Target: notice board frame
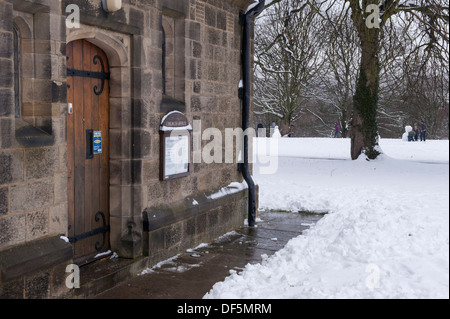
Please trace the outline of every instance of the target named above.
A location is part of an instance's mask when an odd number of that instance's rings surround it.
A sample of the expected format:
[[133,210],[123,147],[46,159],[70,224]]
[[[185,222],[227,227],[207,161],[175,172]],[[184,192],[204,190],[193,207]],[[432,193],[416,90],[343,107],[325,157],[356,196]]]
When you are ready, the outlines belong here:
[[[160,180],[165,181],[190,176],[192,166],[190,159],[191,155],[192,129],[186,117],[180,112],[172,112],[165,116],[161,124],[160,135]],[[174,144],[183,143],[182,147],[186,147],[188,149],[183,153],[186,157],[182,163],[171,163],[171,158],[167,156],[170,151],[170,148],[174,147]],[[168,169],[168,165],[181,165],[186,167],[186,169],[182,170],[178,173],[171,173]],[[170,138],[175,139],[179,138],[177,142],[169,143],[168,142]]]

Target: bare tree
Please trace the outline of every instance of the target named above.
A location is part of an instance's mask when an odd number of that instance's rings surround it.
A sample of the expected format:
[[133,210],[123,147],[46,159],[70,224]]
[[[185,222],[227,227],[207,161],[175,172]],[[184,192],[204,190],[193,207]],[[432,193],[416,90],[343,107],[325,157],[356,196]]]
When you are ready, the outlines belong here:
[[322,70],[319,74],[320,85],[315,86],[315,98],[328,107],[323,109],[321,118],[330,118],[327,122],[321,121],[317,122],[322,124],[327,127],[328,132],[335,129],[334,123],[338,121],[342,130],[342,137],[348,137],[349,123],[351,119],[351,113],[353,101],[352,99],[355,89],[358,67],[358,63],[361,55],[357,39],[357,35],[348,16],[346,19],[342,18],[337,10],[330,11],[326,12],[327,19],[323,21],[323,31],[325,35],[325,39],[323,47],[325,62]]
[[[353,99],[353,108],[351,126],[351,157],[356,160],[363,152],[368,159],[375,159],[381,152],[378,143],[378,119],[381,115],[389,115],[385,108],[380,108],[380,92],[387,89],[392,92],[396,91],[392,86],[397,86],[397,92],[401,90],[399,83],[394,77],[381,79],[381,71],[388,61],[396,58],[395,51],[385,49],[393,46],[390,38],[394,34],[414,30],[415,37],[411,39],[409,47],[405,46],[402,56],[406,56],[405,61],[410,60],[409,56],[414,56],[417,52],[421,52],[422,65],[426,65],[427,61],[433,57],[441,63],[448,65],[449,4],[447,0],[326,0],[306,0],[297,2],[297,7],[303,8],[308,6],[324,19],[330,21],[330,10],[339,10],[338,16],[343,24],[350,17],[358,39],[358,45],[361,53],[358,72]],[[381,101],[386,105],[399,94],[384,94]],[[281,1],[275,0],[272,5]],[[407,62],[402,65],[408,68]],[[290,10],[291,15],[296,10]]]
[[298,1],[289,0],[274,4],[258,22],[257,33],[263,36],[256,38],[255,45],[256,70],[255,75],[255,103],[257,115],[269,114],[279,119],[281,123],[281,130],[283,134],[291,133],[292,125],[297,119],[299,115],[299,110],[305,107],[305,102],[308,98],[307,89],[319,68],[322,62],[320,47],[321,43],[318,18],[314,10],[306,6],[298,7]]

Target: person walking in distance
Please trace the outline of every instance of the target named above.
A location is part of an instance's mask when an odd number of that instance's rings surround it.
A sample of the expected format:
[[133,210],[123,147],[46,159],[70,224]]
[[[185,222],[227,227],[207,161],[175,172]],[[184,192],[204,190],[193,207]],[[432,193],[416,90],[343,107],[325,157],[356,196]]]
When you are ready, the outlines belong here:
[[421,122],[421,131],[420,140],[422,141],[426,141],[427,135],[427,126],[423,120]]
[[414,141],[418,141],[419,140],[420,132],[420,131],[419,127],[417,123],[415,123],[414,126]]
[[337,138],[341,137],[341,127],[339,123],[340,122],[335,122],[335,138]]

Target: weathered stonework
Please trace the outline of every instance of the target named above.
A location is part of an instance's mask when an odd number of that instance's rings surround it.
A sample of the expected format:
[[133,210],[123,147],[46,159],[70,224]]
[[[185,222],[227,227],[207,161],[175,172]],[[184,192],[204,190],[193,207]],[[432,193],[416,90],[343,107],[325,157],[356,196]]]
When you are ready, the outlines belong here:
[[[189,177],[164,181],[159,180],[160,158],[160,143],[159,128],[162,118],[169,112],[176,110],[183,112],[190,122],[201,120],[203,129],[214,127],[224,132],[225,128],[238,128],[241,124],[241,103],[238,97],[238,85],[241,78],[241,28],[238,14],[254,1],[250,0],[151,0],[123,1],[123,8],[117,12],[108,14],[101,7],[101,0],[0,0],[0,258],[0,274],[17,265],[20,272],[6,279],[0,275],[0,297],[17,298],[39,298],[58,297],[67,292],[65,285],[65,266],[71,263],[70,246],[58,238],[68,235],[69,221],[67,143],[67,70],[66,45],[72,41],[85,39],[106,52],[110,69],[109,176],[109,217],[111,250],[130,258],[146,255],[151,265],[182,250],[212,239],[239,226],[246,213],[247,192],[243,190],[219,200],[203,200],[197,207],[189,204],[229,185],[243,180],[235,164],[193,163]],[[66,9],[70,3],[80,7],[80,28],[66,28]],[[29,259],[13,259],[14,254],[24,248],[38,252]],[[150,216],[155,210],[161,213],[158,223],[152,224]]]

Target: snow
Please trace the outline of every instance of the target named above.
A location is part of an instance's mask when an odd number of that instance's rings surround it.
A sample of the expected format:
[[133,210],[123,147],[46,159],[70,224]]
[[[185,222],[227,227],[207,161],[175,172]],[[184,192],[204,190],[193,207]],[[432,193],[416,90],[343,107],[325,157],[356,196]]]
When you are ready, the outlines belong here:
[[254,2],[250,5],[249,6],[247,9],[245,13],[248,13],[249,12],[259,4],[259,0],[254,0]]
[[287,210],[294,212],[302,210],[328,212],[321,220],[302,235],[291,240],[282,250],[254,265],[248,264],[242,272],[233,273],[222,282],[217,282],[204,298],[244,299],[365,298],[373,299],[396,298],[449,298],[449,141],[407,142],[399,140],[380,139],[380,144],[384,154],[374,161],[368,161],[362,157],[355,161],[349,159],[350,145],[349,139],[279,139],[278,169],[274,175],[260,175],[257,162],[254,177],[260,188],[260,208]]
[[209,247],[209,244],[207,243],[201,243],[201,244],[194,248],[190,248],[185,251],[188,252],[196,252],[196,250],[201,249],[207,247]]
[[110,250],[107,251],[102,253],[100,253],[94,256],[94,259],[100,258],[108,255],[112,254],[112,251]]
[[229,195],[236,193],[248,188],[247,182],[243,181],[242,183],[237,182],[233,182],[228,185],[228,186],[221,189],[219,191],[208,196],[208,199],[216,199]]
[[156,269],[159,269],[167,265],[175,264],[175,262],[173,262],[181,256],[180,254],[177,255],[172,257],[166,260],[160,262],[150,268],[150,267],[143,270],[138,276],[140,276],[153,273],[156,272]]
[[65,236],[60,236],[60,239],[66,242],[67,243],[69,243],[69,238]]
[[189,123],[189,125],[181,127],[172,127],[162,126],[160,127],[160,131],[164,132],[171,131],[191,131],[193,130],[191,125]]

